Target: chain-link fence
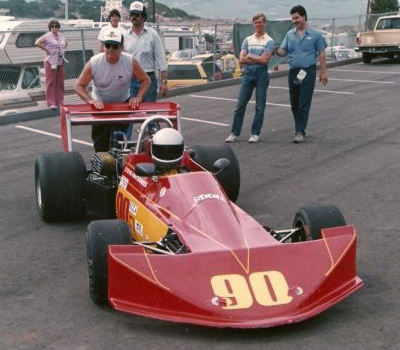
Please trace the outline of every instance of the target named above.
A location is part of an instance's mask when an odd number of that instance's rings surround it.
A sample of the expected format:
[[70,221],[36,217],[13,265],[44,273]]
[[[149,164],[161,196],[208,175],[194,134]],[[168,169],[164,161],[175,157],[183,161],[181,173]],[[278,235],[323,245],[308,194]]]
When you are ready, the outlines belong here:
[[[169,62],[169,81],[181,80],[176,86],[185,86],[228,78],[240,77],[240,69],[238,61],[235,55],[241,50],[235,50],[233,37],[235,24],[223,24],[201,25],[192,23],[188,25],[160,25],[156,27],[160,34],[165,50],[167,58],[172,58]],[[25,107],[45,108],[45,86],[43,66],[44,52],[35,46],[35,40],[48,31],[47,24],[43,21],[24,21],[19,21],[0,22],[0,115],[20,111]],[[65,66],[65,85],[66,103],[79,103],[72,88],[74,84],[88,59],[99,52],[99,43],[97,38],[101,25],[83,21],[72,23],[61,24],[61,33],[65,36],[68,46],[65,57],[69,61]],[[363,16],[327,19],[318,19],[310,18],[307,23],[322,32],[330,48],[327,52],[328,60],[339,60],[357,57],[354,51],[356,34],[373,27],[380,15]],[[173,53],[177,51],[186,51],[192,61],[194,55],[202,55],[196,59],[196,64],[185,64],[173,62]],[[251,30],[253,24],[249,24]]]

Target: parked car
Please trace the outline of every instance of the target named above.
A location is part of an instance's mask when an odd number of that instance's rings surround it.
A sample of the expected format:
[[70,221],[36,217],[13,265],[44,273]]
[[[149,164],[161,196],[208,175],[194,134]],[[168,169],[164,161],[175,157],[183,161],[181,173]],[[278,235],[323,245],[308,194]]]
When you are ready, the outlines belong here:
[[221,54],[214,54],[206,54],[198,55],[193,57],[194,60],[200,60],[203,62],[215,62],[224,74],[224,79],[229,78],[235,77],[240,77],[242,74],[239,61],[233,54],[219,55]]
[[388,16],[380,17],[375,26],[374,30],[360,33],[357,34],[355,51],[362,53],[364,63],[370,63],[373,58],[380,57],[384,57],[393,58],[400,55],[399,37],[400,35],[400,15],[396,15],[392,16]]
[[208,82],[221,80],[225,78],[223,73],[221,69],[213,62],[205,62],[198,60],[187,60],[183,61],[173,61],[168,62],[168,89],[180,87],[198,85],[208,83]]
[[198,51],[195,49],[188,49],[184,50],[174,51],[169,59],[171,61],[189,60],[190,59],[197,55],[198,55]]

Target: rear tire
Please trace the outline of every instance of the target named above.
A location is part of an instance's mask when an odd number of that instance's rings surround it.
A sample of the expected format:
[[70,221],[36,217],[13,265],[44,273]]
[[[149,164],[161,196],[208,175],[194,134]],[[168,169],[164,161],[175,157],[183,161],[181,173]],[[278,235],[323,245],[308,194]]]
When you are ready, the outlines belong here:
[[309,206],[300,208],[294,217],[293,228],[299,228],[299,234],[294,241],[308,241],[320,239],[322,234],[322,229],[341,226],[345,226],[346,222],[344,217],[340,210],[336,206],[330,205],[324,206]]
[[368,53],[364,53],[362,54],[363,60],[363,62],[366,63],[370,63],[372,60],[372,54]]
[[227,195],[232,202],[236,201],[238,197],[240,189],[240,172],[239,163],[234,152],[230,146],[223,144],[221,145],[199,145],[192,147],[194,154],[193,159],[199,164],[207,170],[211,171],[212,167],[216,160],[223,158],[227,158],[230,162],[230,167],[217,175],[217,178]]
[[42,154],[36,159],[35,166],[35,178],[36,200],[39,215],[43,220],[48,222],[66,220],[75,220],[83,218],[86,212],[84,202],[85,181],[87,174],[86,166],[81,154],[74,152],[69,153],[64,153]]
[[108,245],[125,245],[132,244],[132,237],[128,226],[126,222],[121,220],[97,220],[90,223],[87,228],[86,237],[87,258],[89,279],[89,293],[92,300],[98,304],[105,304],[108,300]]

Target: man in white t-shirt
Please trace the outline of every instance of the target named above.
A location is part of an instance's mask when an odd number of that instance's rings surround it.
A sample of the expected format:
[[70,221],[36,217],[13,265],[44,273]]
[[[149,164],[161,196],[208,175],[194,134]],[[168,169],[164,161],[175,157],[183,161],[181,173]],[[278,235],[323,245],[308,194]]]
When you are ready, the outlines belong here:
[[100,32],[97,39],[100,41],[99,46],[99,52],[103,52],[104,50],[104,43],[103,45],[105,31],[109,29],[114,29],[118,28],[121,32],[122,34],[126,34],[124,28],[120,25],[121,16],[120,12],[116,9],[112,9],[109,14],[109,24],[101,28]]

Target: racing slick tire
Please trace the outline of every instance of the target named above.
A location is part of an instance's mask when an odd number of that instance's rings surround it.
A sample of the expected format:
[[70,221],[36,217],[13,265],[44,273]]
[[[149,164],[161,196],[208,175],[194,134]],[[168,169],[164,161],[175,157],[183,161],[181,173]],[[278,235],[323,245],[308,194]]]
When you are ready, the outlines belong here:
[[297,241],[307,241],[320,239],[322,234],[322,229],[341,226],[345,226],[346,222],[344,217],[340,210],[336,206],[330,205],[323,206],[313,206],[301,207],[296,214],[293,223],[293,228],[300,228],[300,230]]
[[49,222],[67,220],[75,220],[83,218],[86,212],[84,200],[85,182],[87,175],[86,165],[82,156],[78,152],[64,153],[54,153],[42,154],[36,159],[35,166],[35,178],[36,200],[39,215],[44,221]]
[[219,159],[226,158],[230,161],[230,167],[218,174],[217,177],[219,182],[225,191],[229,199],[233,202],[237,201],[240,189],[240,171],[238,159],[230,146],[223,144],[219,145],[197,145],[190,148],[194,151],[193,159],[199,164],[207,170],[211,172],[213,164]]
[[129,227],[125,221],[119,220],[97,220],[92,222],[87,226],[86,239],[86,243],[89,283],[89,293],[92,300],[98,304],[105,304],[108,300],[108,245],[125,245],[132,244],[132,239]]

